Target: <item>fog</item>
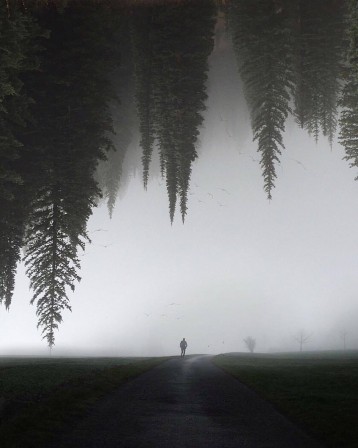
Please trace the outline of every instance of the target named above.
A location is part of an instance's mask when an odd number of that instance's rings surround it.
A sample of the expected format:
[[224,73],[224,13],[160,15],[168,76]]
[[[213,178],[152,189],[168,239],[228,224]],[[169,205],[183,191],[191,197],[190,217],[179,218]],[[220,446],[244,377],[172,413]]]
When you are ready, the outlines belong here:
[[[199,157],[193,164],[187,214],[184,225],[178,215],[170,224],[165,183],[159,175],[159,161],[155,160],[147,191],[143,188],[139,136],[134,135],[124,166],[122,186],[111,220],[105,203],[101,202],[89,220],[88,229],[92,242],[81,255],[81,281],[70,295],[72,312],[65,310],[52,353],[56,356],[73,355],[104,356],[150,356],[179,354],[179,341],[184,337],[188,340],[187,354],[247,351],[243,339],[249,335],[256,339],[256,352],[298,351],[299,347],[295,337],[301,330],[313,335],[303,350],[335,350],[343,348],[341,332],[347,332],[346,345],[348,349],[358,349],[358,300],[358,233],[358,184],[354,179],[355,173],[343,159],[344,151],[336,137],[331,148],[326,137],[317,142],[289,118],[284,135],[286,149],[282,153],[272,200],[268,200],[264,191],[260,164],[250,126],[250,119],[230,42],[218,29],[215,47],[210,59],[207,108],[199,139]],[[31,296],[24,266],[20,263],[13,302],[9,313],[2,308],[0,314],[0,355],[49,355],[49,349],[41,338],[34,307],[29,304]]]

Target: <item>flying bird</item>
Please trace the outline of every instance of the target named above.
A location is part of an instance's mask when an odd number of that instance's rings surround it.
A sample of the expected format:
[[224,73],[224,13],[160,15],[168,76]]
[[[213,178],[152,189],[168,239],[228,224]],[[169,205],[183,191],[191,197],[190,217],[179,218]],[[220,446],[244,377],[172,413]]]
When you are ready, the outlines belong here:
[[306,167],[303,165],[303,163],[296,159],[290,157],[290,159],[294,161],[298,164],[302,166],[302,168],[306,170],[307,171]]
[[226,206],[218,201],[217,202],[220,207],[223,207]]
[[207,193],[209,197],[210,196],[213,200],[213,194],[209,193]]
[[169,306],[180,305],[180,303],[173,302],[169,304]]
[[224,188],[218,187],[218,189],[230,195],[231,193]]

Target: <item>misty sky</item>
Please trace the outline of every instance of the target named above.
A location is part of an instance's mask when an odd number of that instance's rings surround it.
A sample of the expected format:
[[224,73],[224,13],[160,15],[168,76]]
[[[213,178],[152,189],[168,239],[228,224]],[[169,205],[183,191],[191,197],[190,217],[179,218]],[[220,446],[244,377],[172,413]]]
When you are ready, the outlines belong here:
[[[211,60],[208,108],[200,139],[199,156],[193,167],[188,216],[184,226],[178,213],[171,227],[164,181],[157,177],[151,178],[146,192],[142,187],[139,150],[135,151],[138,165],[110,220],[105,204],[95,210],[88,226],[92,242],[82,258],[81,282],[70,296],[73,312],[64,312],[64,320],[56,337],[55,354],[152,355],[179,354],[179,340],[188,339],[188,353],[216,353],[245,350],[243,338],[249,336],[256,338],[258,351],[296,350],[295,334],[302,329],[313,333],[312,342],[304,347],[308,350],[341,348],[340,330],[348,331],[347,348],[358,348],[358,332],[356,324],[358,317],[358,233],[358,183],[354,181],[356,174],[343,159],[344,151],[337,142],[331,148],[323,136],[318,144],[292,122],[288,122],[284,140],[286,148],[282,155],[272,202],[267,200],[245,103],[236,74],[235,64],[229,47],[218,53],[217,49]],[[28,304],[31,296],[23,268],[20,264],[14,298],[10,312],[0,309],[0,354],[48,354],[48,349],[36,327],[35,307]],[[133,142],[132,149],[139,145]]]

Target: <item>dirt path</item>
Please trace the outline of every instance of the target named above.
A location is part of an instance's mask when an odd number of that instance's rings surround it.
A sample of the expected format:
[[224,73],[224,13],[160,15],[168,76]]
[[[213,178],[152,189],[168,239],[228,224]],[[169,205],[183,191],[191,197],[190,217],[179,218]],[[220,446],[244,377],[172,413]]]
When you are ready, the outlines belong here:
[[319,444],[311,440],[247,387],[223,372],[210,362],[210,357],[198,356],[183,359],[179,358],[168,361],[124,385],[109,396],[99,402],[91,412],[70,434],[66,434],[53,448],[186,448],[319,448]]

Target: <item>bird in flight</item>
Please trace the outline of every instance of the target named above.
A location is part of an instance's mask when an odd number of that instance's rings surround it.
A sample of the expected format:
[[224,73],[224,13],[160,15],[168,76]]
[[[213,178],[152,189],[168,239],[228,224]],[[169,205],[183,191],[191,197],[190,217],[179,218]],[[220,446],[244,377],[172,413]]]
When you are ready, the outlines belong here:
[[199,198],[198,201],[200,203],[204,203],[204,201],[200,200]]
[[292,158],[289,158],[294,161],[298,164],[302,166],[302,168],[306,170],[307,171],[306,167],[303,165],[303,163],[296,159]]
[[219,202],[217,202],[220,207],[224,207],[225,205]]
[[218,187],[218,189],[230,195],[231,193],[224,188]]
[[144,312],[144,314],[148,317],[151,315],[149,314]]
[[169,306],[180,305],[180,303],[173,302],[169,304]]
[[213,200],[213,194],[209,193],[207,193],[209,197],[210,196]]

